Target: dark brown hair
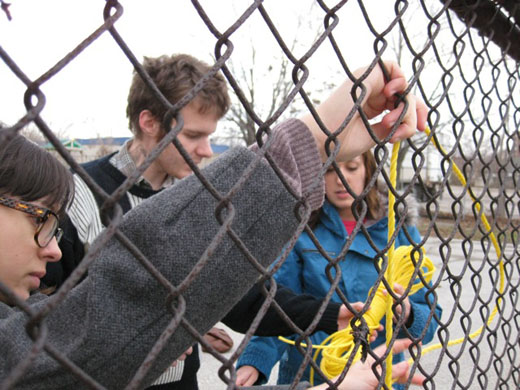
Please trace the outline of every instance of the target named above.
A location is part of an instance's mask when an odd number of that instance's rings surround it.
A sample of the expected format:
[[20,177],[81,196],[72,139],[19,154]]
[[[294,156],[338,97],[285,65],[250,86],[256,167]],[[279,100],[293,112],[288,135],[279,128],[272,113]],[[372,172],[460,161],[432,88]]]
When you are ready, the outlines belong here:
[[[377,181],[368,192],[364,199],[367,205],[367,211],[366,218],[371,219],[379,219],[381,209],[379,199],[377,184]],[[362,154],[362,158],[365,169],[365,174],[364,187],[366,188],[369,182],[375,173],[377,166],[373,153],[369,150]],[[318,223],[322,213],[322,208],[314,211],[310,215],[308,223],[311,228],[314,229]],[[362,210],[362,203],[357,203],[357,212],[360,214]],[[353,206],[356,205],[354,202]]]
[[[211,69],[209,65],[189,55],[182,54],[168,56],[164,55],[156,58],[145,57],[143,63],[144,68],[159,90],[171,104],[175,104],[189,92]],[[159,100],[146,84],[138,73],[134,70],[133,78],[129,92],[126,111],[130,129],[137,137],[142,133],[139,124],[139,115],[144,110],[149,110],[157,120],[162,121],[167,111],[167,107],[163,104]],[[218,119],[222,118],[230,107],[230,100],[225,79],[218,73],[206,81],[202,89],[196,96],[196,101],[200,113],[212,112]]]
[[30,202],[45,198],[45,207],[53,207],[61,217],[64,213],[66,208],[73,196],[73,181],[71,173],[54,157],[48,152],[36,144],[20,135],[9,136],[0,127],[0,195],[14,196],[24,201]]

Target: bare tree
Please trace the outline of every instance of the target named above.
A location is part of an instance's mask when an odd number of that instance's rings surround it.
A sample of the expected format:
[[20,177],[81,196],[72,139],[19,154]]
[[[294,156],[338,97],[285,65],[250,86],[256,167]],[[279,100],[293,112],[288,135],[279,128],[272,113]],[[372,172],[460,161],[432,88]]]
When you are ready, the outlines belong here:
[[[258,69],[256,58],[257,54],[253,44],[251,47],[251,61],[246,69],[232,61],[228,64],[232,73],[242,80],[244,86],[243,90],[251,106],[258,114],[264,118],[269,118],[286,98],[292,89],[293,84],[288,77],[290,71],[288,58],[284,57],[280,61],[278,66],[270,64],[267,70]],[[238,137],[245,142],[247,146],[253,144],[255,140],[257,126],[253,120],[248,114],[242,104],[236,103],[231,106],[230,110],[226,116],[227,120],[235,124],[239,132]],[[257,98],[261,94],[258,84],[259,80],[266,79],[276,72],[277,75],[268,100],[268,106],[259,104]],[[237,134],[230,134],[231,138],[236,138]],[[263,95],[262,100],[267,99]],[[296,41],[292,41],[294,46]],[[260,73],[260,77],[256,74]]]
[[[38,128],[35,124],[31,122],[31,123],[24,128],[21,132],[22,135],[39,145],[43,145],[49,142],[42,132]],[[72,125],[72,124],[64,128],[55,131],[55,127],[51,126],[54,131],[54,133],[58,139],[63,140],[69,138],[69,134],[68,130]]]
[[115,143],[114,139],[108,138],[104,138],[99,134],[97,134],[97,146],[98,144],[94,158],[97,159],[103,157],[113,152],[117,147],[117,145],[115,148]]
[[[271,117],[287,98],[294,86],[291,74],[293,69],[288,58],[280,52],[280,55],[272,54],[272,58],[263,66],[258,59],[259,54],[255,48],[254,40],[251,38],[248,46],[250,50],[249,60],[244,60],[242,56],[240,62],[234,61],[232,57],[227,63],[229,69],[239,84],[250,106],[259,117],[264,120]],[[217,136],[212,139],[221,140],[228,144],[240,142],[251,146],[256,140],[257,126],[238,99],[234,98],[233,103],[223,122],[230,122],[234,126],[229,126]],[[294,37],[288,48],[293,52],[301,45],[301,31],[316,31],[312,41],[315,41],[321,32],[314,27],[310,28],[311,22],[300,15],[297,20],[297,25],[294,32]],[[284,115],[293,115],[303,109],[302,102],[292,101]],[[315,6],[313,2],[305,16],[311,15]],[[320,94],[316,89],[313,94],[307,93],[313,97]],[[333,87],[332,85],[325,85],[323,89]],[[315,102],[320,102],[317,98]]]
[[35,125],[31,123],[25,128],[20,132],[23,136],[39,145],[44,145],[47,141],[43,134],[41,132]]

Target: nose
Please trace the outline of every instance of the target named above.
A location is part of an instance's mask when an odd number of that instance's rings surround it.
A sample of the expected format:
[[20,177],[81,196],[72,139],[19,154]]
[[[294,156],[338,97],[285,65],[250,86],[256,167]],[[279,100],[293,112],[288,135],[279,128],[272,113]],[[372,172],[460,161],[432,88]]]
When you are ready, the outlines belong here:
[[[344,169],[340,169],[340,171],[343,177],[348,184],[348,179],[347,174]],[[337,184],[343,187],[346,187],[343,184],[343,183],[339,174],[336,175],[337,179]]]
[[46,247],[42,248],[41,249],[41,254],[43,259],[48,262],[56,262],[60,260],[62,256],[62,253],[60,248],[55,237],[52,238],[52,239]]
[[209,139],[204,139],[202,140],[201,140],[198,146],[196,151],[198,155],[199,156],[203,158],[208,158],[212,156],[213,154]]

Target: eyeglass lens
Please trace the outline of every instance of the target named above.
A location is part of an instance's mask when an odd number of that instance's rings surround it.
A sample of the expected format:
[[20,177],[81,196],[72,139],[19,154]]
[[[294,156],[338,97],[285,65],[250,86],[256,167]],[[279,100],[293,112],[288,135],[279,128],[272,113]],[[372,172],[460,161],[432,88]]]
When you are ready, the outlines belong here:
[[[47,218],[43,224],[38,234],[38,244],[43,247],[47,246],[54,236],[57,235],[58,227],[59,223],[58,220],[54,214],[49,214]],[[62,237],[57,237],[58,239]]]

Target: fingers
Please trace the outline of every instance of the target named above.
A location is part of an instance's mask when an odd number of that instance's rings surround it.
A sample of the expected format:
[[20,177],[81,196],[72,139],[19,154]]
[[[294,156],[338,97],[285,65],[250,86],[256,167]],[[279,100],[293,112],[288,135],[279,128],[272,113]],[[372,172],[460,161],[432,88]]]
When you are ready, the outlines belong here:
[[401,383],[405,382],[409,372],[409,366],[408,362],[405,361],[392,365],[392,377],[397,383]]
[[[396,382],[401,384],[406,383],[410,375],[408,362],[404,361],[399,363],[392,366],[392,377]],[[414,374],[411,379],[411,383],[415,385],[423,385],[425,378],[422,374]]]
[[[404,102],[395,108],[398,97],[397,94],[402,94],[408,88],[408,83],[397,63],[391,62],[385,62],[385,67],[388,71],[388,79],[383,75],[382,68],[377,66],[367,75],[368,68],[360,68],[354,72],[354,79],[362,79],[362,83],[367,92],[361,104],[361,108],[368,119],[373,119],[383,114],[382,119],[377,123],[371,123],[372,129],[379,140],[386,138],[391,131],[396,127],[389,142],[394,143],[413,136],[418,130],[424,130],[426,126],[427,107],[411,93],[406,95],[406,111],[400,119],[405,106]],[[337,130],[352,111],[354,104],[352,93],[355,84],[352,79],[348,79],[334,90],[331,95],[316,108],[316,112],[327,129],[332,132]],[[365,122],[357,112],[337,139],[342,145],[336,161],[347,161],[363,153],[374,145],[374,138],[367,132]],[[306,114],[299,119],[306,124],[314,137],[323,161],[327,160],[327,154],[324,147],[327,137],[312,115]]]
[[359,312],[363,309],[364,305],[364,303],[359,301],[359,302],[352,303],[351,306],[355,311]]
[[[404,289],[400,284],[396,283],[395,282],[393,288],[395,294],[400,297],[404,294]],[[396,310],[397,313],[400,314],[402,313],[402,307],[401,305],[397,305]]]
[[[408,82],[406,80],[404,76],[401,71],[401,74],[392,79],[386,83],[383,92],[388,100],[395,102],[397,99],[397,95],[405,91],[408,86]],[[394,108],[393,107],[388,108]]]
[[[411,383],[415,385],[423,385],[424,381],[425,381],[426,377],[421,374],[417,373],[415,373],[412,378]],[[409,376],[409,375],[410,374],[406,375]]]
[[[393,352],[396,354],[402,352],[408,348],[411,345],[412,341],[408,339],[397,339],[394,343],[392,349],[393,347]],[[384,351],[386,347],[384,346],[383,351]]]
[[[399,383],[406,383],[410,374],[409,369],[409,364],[406,360],[397,364],[393,365],[392,370],[392,377]],[[393,349],[393,353],[397,354],[404,351],[406,349],[412,344],[412,341],[408,339],[399,339],[394,342]],[[418,374],[414,374],[412,378],[411,383],[415,385],[422,385],[425,379],[424,375]]]
[[253,386],[256,382],[258,380],[259,374],[258,370],[252,366],[241,366],[237,371],[237,376],[236,385],[241,386]]
[[[392,143],[401,141],[414,135],[417,131],[417,114],[415,110],[415,100],[413,97],[409,97],[407,110],[390,141]],[[392,128],[399,119],[402,112],[405,107],[405,103],[400,103],[398,107],[393,109],[383,117],[382,123],[386,128],[387,131],[391,131]]]
[[417,122],[417,126],[418,130],[423,131],[427,130],[426,129],[426,124],[428,113],[428,109],[426,105],[423,101],[419,100],[416,101]]
[[[354,315],[345,305],[341,305],[340,308],[338,315],[338,330],[341,330],[348,326],[351,320]],[[363,308],[365,303],[361,302],[356,302],[351,304],[352,309],[357,312],[360,312]]]
[[172,366],[176,366],[178,361],[182,361],[186,359],[188,355],[191,355],[193,351],[193,347],[189,347],[176,361],[172,363]]
[[[411,137],[416,134],[418,129],[423,131],[426,127],[426,122],[427,112],[426,107],[423,103],[419,103],[416,98],[411,95],[407,97],[408,104],[407,111],[389,141],[392,143],[398,142]],[[381,121],[372,125],[373,130],[379,139],[385,138],[392,130],[399,118],[405,106],[404,103],[400,103],[397,108],[390,108],[390,111],[384,115]]]
[[400,296],[404,294],[404,290],[403,286],[398,283],[394,283],[394,292],[398,295]]
[[[393,347],[393,352],[397,354],[403,351],[411,344],[411,340],[407,339],[399,339],[394,342]],[[380,357],[385,353],[386,349],[386,345],[382,344],[374,349],[374,353],[378,356]]]
[[[391,111],[383,121],[384,125],[391,127],[398,119],[404,107],[404,103],[399,104],[398,108],[394,107],[399,95],[403,93],[408,88],[408,83],[402,71],[396,62],[386,62],[385,66],[390,74],[390,80],[387,81],[383,91],[384,94],[387,99],[387,109]],[[393,143],[412,136],[416,133],[416,130],[424,131],[426,127],[426,123],[428,111],[427,106],[413,94],[409,93],[404,97],[408,103],[408,108],[406,113],[396,132],[390,141]]]
[[341,330],[348,326],[349,323],[352,316],[352,314],[347,308],[345,305],[341,305],[339,310],[337,323],[338,325],[338,330]]
[[[410,339],[397,339],[394,343],[392,347],[393,353],[396,354],[402,352],[410,346],[412,342]],[[381,357],[386,351],[386,346],[387,345],[383,344],[374,349],[374,353],[378,356]]]
[[[392,366],[392,376],[394,380],[398,383],[406,383],[410,375],[409,369],[410,367],[408,361],[404,361],[399,363]],[[396,354],[403,352],[406,349],[412,344],[412,341],[408,339],[399,339],[394,342],[393,347],[393,353]],[[415,385],[422,385],[425,379],[425,377],[419,374],[414,374],[410,382]],[[385,353],[386,349],[386,345],[379,345],[374,351],[374,353],[381,357]]]
[[370,342],[374,342],[377,339],[378,331],[381,331],[382,329],[382,325],[379,330],[372,330],[370,336],[369,340]]
[[[390,73],[390,78],[385,85],[383,91],[386,97],[395,104],[386,108],[393,109],[398,97],[396,96],[403,93],[408,87],[408,82],[402,70],[396,62],[389,61],[384,63],[385,66]],[[416,108],[419,119],[418,121],[421,126],[418,126],[419,130],[424,130],[423,126],[426,120],[428,110],[425,104],[419,99],[412,94],[407,94],[406,98],[413,96],[416,101]]]

